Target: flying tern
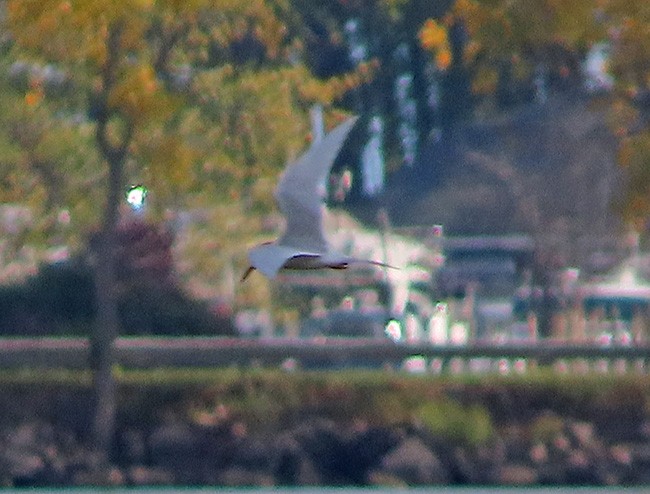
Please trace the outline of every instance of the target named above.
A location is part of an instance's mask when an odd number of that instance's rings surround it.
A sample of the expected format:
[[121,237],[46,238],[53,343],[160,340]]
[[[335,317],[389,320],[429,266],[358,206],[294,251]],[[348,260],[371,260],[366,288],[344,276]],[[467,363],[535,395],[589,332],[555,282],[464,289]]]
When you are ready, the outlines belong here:
[[315,143],[294,162],[287,167],[281,176],[274,195],[281,211],[287,220],[284,233],[278,240],[261,244],[249,250],[248,257],[250,265],[242,277],[243,282],[253,270],[257,269],[270,279],[274,279],[281,270],[336,269],[345,269],[352,263],[364,263],[387,267],[384,263],[372,260],[354,258],[332,250],[326,239],[323,226],[324,201],[326,192],[326,182],[333,163],[349,133],[359,117],[351,117]]

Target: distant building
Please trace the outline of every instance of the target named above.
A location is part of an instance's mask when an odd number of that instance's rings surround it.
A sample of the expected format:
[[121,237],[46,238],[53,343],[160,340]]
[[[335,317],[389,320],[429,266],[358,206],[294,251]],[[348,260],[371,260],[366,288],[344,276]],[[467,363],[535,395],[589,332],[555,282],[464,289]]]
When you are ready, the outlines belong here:
[[509,235],[505,236],[476,236],[444,238],[443,247],[445,262],[438,271],[436,282],[437,291],[442,298],[463,299],[470,300],[472,307],[468,316],[471,336],[475,338],[491,338],[504,331],[509,331],[514,321],[514,294],[532,265],[535,246],[533,239],[526,235]]
[[533,239],[526,235],[510,235],[506,236],[484,236],[450,237],[444,239],[443,246],[445,263],[437,273],[437,287],[442,296],[461,297],[472,287],[479,296],[492,298],[499,297],[507,297],[514,293],[521,281],[524,271],[532,265],[535,245]]
[[647,339],[647,323],[649,319],[650,307],[650,279],[643,274],[640,268],[642,264],[642,256],[634,255],[624,261],[621,266],[609,275],[580,285],[578,300],[584,313],[586,321],[586,338],[592,340],[606,337],[617,343],[628,343],[632,341],[642,341]]

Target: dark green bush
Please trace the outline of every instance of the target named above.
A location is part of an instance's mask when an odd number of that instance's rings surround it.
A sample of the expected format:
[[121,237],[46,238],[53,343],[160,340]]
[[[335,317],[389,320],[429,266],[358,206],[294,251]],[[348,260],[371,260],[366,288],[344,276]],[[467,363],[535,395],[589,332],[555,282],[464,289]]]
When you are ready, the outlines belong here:
[[[119,310],[123,335],[209,335],[234,333],[230,319],[213,313],[208,304],[189,297],[175,281],[172,250],[173,236],[165,229],[137,218],[128,218],[119,223],[116,233],[116,274],[118,282]],[[22,284],[0,287],[0,336],[68,336],[89,334],[95,317],[95,288],[92,265],[84,255],[68,261],[41,266],[37,274]],[[97,234],[90,236],[88,247],[90,259],[100,239]]]
[[[0,336],[63,336],[86,335],[90,332],[95,316],[95,292],[92,269],[84,262],[78,259],[68,262],[42,266],[38,273],[24,284],[0,287]],[[230,319],[224,319],[213,314],[207,304],[190,298],[175,283],[157,284],[144,279],[121,283],[119,307],[123,335],[196,335],[233,334]]]
[[30,302],[30,306],[42,326],[58,332],[62,331],[75,333],[82,332],[92,321],[95,312],[93,280],[91,270],[81,261],[75,260],[71,262],[43,265],[36,276],[30,279],[26,286],[27,298]]
[[173,285],[156,285],[145,282],[137,282],[131,284],[124,292],[120,300],[120,312],[123,335],[165,335],[169,336],[180,335],[232,334],[233,330],[229,321],[218,317],[211,312],[207,303],[189,298],[181,289]]

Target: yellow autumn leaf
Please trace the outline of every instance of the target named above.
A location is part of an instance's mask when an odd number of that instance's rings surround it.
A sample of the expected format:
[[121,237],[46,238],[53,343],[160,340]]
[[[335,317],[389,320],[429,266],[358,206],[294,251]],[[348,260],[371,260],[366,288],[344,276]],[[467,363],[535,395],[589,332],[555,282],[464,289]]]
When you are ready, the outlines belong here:
[[427,19],[419,32],[419,39],[422,47],[427,50],[433,50],[445,47],[448,42],[448,37],[446,28],[432,19]]
[[144,64],[130,68],[108,97],[108,105],[113,108],[118,109],[135,122],[140,122],[155,116],[161,117],[174,109],[174,98],[166,92],[157,79],[153,68],[149,65]]

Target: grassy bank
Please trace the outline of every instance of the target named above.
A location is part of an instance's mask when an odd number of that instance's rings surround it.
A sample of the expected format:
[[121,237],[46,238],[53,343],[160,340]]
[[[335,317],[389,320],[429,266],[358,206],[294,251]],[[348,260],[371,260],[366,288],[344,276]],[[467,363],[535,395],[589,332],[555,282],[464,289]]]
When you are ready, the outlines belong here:
[[[120,420],[135,424],[155,424],[170,418],[200,424],[210,424],[225,420],[241,422],[248,430],[263,433],[273,433],[309,416],[325,417],[340,423],[350,424],[359,421],[374,425],[392,425],[402,423],[421,423],[436,433],[453,437],[461,441],[480,442],[488,439],[494,430],[514,424],[529,424],[531,433],[550,434],[542,430],[554,426],[551,419],[536,425],[541,413],[546,418],[549,414],[606,425],[610,422],[636,424],[650,419],[650,377],[638,375],[562,375],[543,371],[517,376],[486,375],[430,376],[378,371],[286,372],[279,370],[230,368],[226,369],[163,369],[140,371],[115,369],[120,391],[119,400]],[[53,370],[15,370],[0,372],[0,385],[4,391],[0,399],[1,421],[45,414],[50,421],[67,415],[68,404],[74,403],[77,416],[87,408],[91,391],[92,375],[85,371]]]

